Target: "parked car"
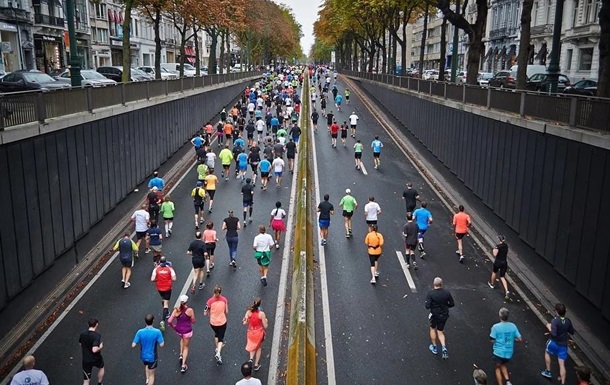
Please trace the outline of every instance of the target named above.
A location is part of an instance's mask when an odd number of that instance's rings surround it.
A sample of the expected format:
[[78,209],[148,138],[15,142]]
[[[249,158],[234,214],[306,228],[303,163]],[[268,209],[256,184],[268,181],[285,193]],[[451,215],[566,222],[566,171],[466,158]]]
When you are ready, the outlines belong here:
[[65,67],[61,67],[63,68],[53,69],[49,72],[48,71],[48,75],[54,78],[54,79],[58,79],[59,76],[69,69]]
[[150,74],[147,73],[136,68],[131,68],[130,72],[131,72],[132,77],[134,77],[139,80],[136,81],[144,81],[153,80],[155,79],[154,75]]
[[[123,66],[103,66],[97,68],[97,71],[106,77],[120,83],[122,82]],[[131,72],[130,81],[145,81],[151,79],[140,71],[132,69]]]
[[207,66],[204,66],[200,67],[200,72],[201,76],[207,76],[209,74],[209,70]]
[[467,80],[467,72],[465,71],[458,71],[456,75],[456,83],[459,84],[465,84]]
[[6,72],[2,70],[0,70],[0,79],[4,77],[6,74]]
[[[547,68],[543,65],[527,65],[526,70],[526,74],[527,78],[529,78],[535,74],[540,73],[545,73],[547,72]],[[518,65],[513,65],[510,69],[511,75],[515,80],[517,77]]]
[[[99,72],[92,70],[80,70],[81,82],[81,86],[86,87],[101,87],[109,85],[114,85],[118,83],[113,80],[107,78]],[[70,70],[66,70],[56,78],[59,81],[71,85],[71,79]]]
[[565,94],[580,95],[595,96],[597,91],[597,81],[589,79],[582,79],[574,84],[565,88],[563,92]]
[[438,80],[439,78],[439,71],[437,70],[425,70],[422,77],[425,80]]
[[[528,78],[525,88],[528,90],[546,92],[550,91],[550,78],[549,74],[545,73],[537,73]],[[557,92],[563,92],[567,86],[571,86],[569,78],[565,75],[559,73],[559,76],[557,88]]]
[[477,78],[477,84],[480,86],[485,86],[483,87],[489,86],[489,82],[492,77],[493,79],[494,74],[493,73],[485,72],[479,72]]
[[490,87],[509,88],[513,89],[516,88],[516,78],[511,75],[511,71],[502,70],[497,72],[490,80],[489,78],[488,84]]
[[14,92],[36,90],[50,90],[66,88],[70,88],[70,85],[58,81],[46,74],[36,70],[19,70],[5,75],[0,81],[0,92]]
[[[162,67],[161,68],[161,72],[160,70],[162,80],[171,80],[178,79],[178,74]],[[150,75],[154,78],[156,78],[155,75],[155,71],[154,67],[148,66],[139,66],[141,67],[137,67],[137,69],[146,73]]]
[[[194,77],[196,73],[196,69],[192,65],[188,63],[184,63],[184,77]],[[161,66],[163,68],[180,73],[180,63],[162,63]]]

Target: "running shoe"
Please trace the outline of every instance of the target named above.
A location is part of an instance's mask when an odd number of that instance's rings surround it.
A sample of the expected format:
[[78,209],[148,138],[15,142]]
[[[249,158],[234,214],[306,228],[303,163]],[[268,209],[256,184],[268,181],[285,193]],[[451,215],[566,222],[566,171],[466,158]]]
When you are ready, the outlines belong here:
[[264,278],[261,278],[261,281],[262,285],[266,287],[267,285],[267,281],[266,277],[262,277]]
[[413,264],[414,270],[418,270],[418,266],[417,266],[416,262],[413,262]]
[[425,259],[423,258],[427,255],[426,254],[423,250],[420,255],[420,258],[423,259]]
[[214,265],[215,267],[214,263],[211,263],[210,266],[210,270],[214,269]]
[[199,224],[203,224],[204,223],[204,219],[200,219],[199,222]]
[[459,250],[457,250],[454,252],[458,255],[460,255],[460,254]]
[[461,263],[464,263],[464,257],[462,254],[459,259],[460,264]]
[[262,365],[260,364],[258,365],[256,365],[253,367],[254,371],[259,371],[261,369]]
[[410,269],[410,265],[408,262],[406,265],[407,270],[408,269]]
[[200,283],[198,288],[199,290],[203,290],[205,286],[205,283]]
[[[208,211],[208,213],[212,213],[212,209],[210,208]],[[202,221],[202,223],[203,223],[203,222]]]
[[505,294],[505,300],[510,300],[510,293],[508,290]]
[[495,287],[494,284],[490,283],[492,282],[487,282],[488,286],[492,289],[496,288]]
[[146,249],[145,250],[145,254],[151,253],[149,252],[152,251],[148,248]]
[[230,265],[234,268],[236,268],[237,267],[236,262],[235,260],[234,260],[230,262]]
[[276,249],[279,249],[280,247],[279,243],[276,243]]
[[247,223],[244,219],[243,226],[246,227],[247,227]]
[[172,229],[169,229],[168,231],[170,236],[171,236],[173,232]]
[[379,277],[379,271],[376,271],[374,275],[376,276],[374,277]]
[[122,287],[125,289],[129,288],[131,286],[130,282],[125,282],[124,286]]
[[198,230],[199,230],[199,225],[197,224],[195,224],[195,229]]
[[185,373],[187,371],[188,367],[187,365],[182,365],[181,369],[181,373]]
[[443,348],[442,351],[442,359],[448,359],[448,352],[446,348]]
[[350,238],[351,234],[350,236],[350,233],[346,233],[346,238]]
[[438,353],[438,351],[437,346],[430,344],[429,346],[429,350],[433,353],[431,354],[437,355]]
[[166,238],[169,238],[170,237],[169,233],[167,233],[165,234]]
[[551,371],[544,369],[546,370],[541,371],[541,373],[540,373],[543,377],[551,379],[552,378],[552,374]]
[[507,380],[505,384],[506,385],[512,385],[512,382],[508,380]]
[[251,217],[250,216],[248,222],[251,223],[253,222],[251,221],[253,221]]
[[160,321],[159,325],[159,329],[163,332],[165,331],[165,323],[164,321]]
[[216,361],[218,365],[222,365],[222,358],[220,354],[218,353],[216,353],[215,356]]
[[371,284],[376,284],[376,279],[374,278],[373,277],[370,281]]
[[210,276],[210,272],[209,268],[206,272],[206,276],[209,277]]

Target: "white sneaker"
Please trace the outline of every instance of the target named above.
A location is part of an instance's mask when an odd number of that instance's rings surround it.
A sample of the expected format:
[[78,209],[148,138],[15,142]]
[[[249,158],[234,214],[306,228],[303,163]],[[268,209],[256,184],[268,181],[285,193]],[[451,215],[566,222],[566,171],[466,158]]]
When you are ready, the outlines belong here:
[[376,271],[374,275],[376,276],[374,277],[379,277],[379,271]]
[[371,284],[376,284],[376,279],[374,278],[373,277],[370,281]]

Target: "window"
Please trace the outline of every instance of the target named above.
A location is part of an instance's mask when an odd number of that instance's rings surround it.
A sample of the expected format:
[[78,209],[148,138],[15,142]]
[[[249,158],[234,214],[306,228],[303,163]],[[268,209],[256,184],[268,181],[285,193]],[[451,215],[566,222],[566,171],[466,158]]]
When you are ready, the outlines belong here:
[[106,4],[102,3],[97,3],[96,5],[95,3],[95,8],[96,18],[101,19],[106,19],[107,15],[107,13]]
[[596,16],[595,14],[596,2],[595,0],[584,0],[584,7],[583,11],[584,19],[584,24],[588,24],[593,22],[595,20]]
[[551,24],[552,20],[553,22],[552,4],[552,0],[547,0],[546,9],[546,19],[545,24]]
[[533,16],[532,23],[533,25],[537,25],[538,21],[539,9],[539,4],[538,2],[534,2],[533,7]]
[[591,70],[593,53],[593,48],[582,48],[580,49],[579,70],[584,71],[586,71]]
[[509,27],[512,27],[512,16],[513,18],[512,9],[512,4],[509,3],[507,7],[507,21],[506,25]]
[[572,63],[573,51],[572,49],[568,49],[566,53],[566,60],[565,67],[567,71],[570,71],[572,68]]
[[108,43],[109,40],[108,35],[108,29],[100,28],[98,28],[97,31],[97,36],[98,40],[97,41],[104,43]]

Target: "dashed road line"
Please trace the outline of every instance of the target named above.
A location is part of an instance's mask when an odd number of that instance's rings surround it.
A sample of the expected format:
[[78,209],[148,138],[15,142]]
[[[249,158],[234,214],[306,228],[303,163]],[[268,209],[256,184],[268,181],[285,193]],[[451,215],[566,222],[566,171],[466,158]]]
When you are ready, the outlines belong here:
[[417,293],[417,289],[415,285],[415,283],[410,272],[409,268],[408,268],[403,255],[402,252],[397,250],[396,255],[398,259],[406,279],[410,288],[413,293]]

